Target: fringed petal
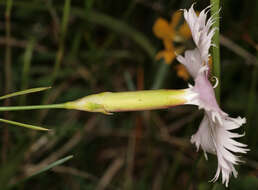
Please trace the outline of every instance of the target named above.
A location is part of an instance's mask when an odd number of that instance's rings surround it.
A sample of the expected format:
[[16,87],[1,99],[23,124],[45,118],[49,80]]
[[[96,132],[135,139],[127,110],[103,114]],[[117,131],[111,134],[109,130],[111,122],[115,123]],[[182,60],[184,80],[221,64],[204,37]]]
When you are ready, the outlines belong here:
[[193,8],[193,4],[189,10],[184,9],[184,17],[189,26],[190,29],[192,34],[193,39],[197,47],[200,51],[202,59],[203,60],[204,60],[206,64],[208,62],[209,54],[209,49],[211,45],[211,40],[215,32],[215,28],[211,28],[212,24],[213,26],[214,21],[214,17],[209,18],[206,22],[207,16],[207,10],[209,10],[210,6],[200,12],[199,16],[197,16],[197,15]]
[[[217,155],[218,161],[218,166],[217,171],[214,177],[211,181],[216,181],[221,173],[222,175],[222,183],[228,186],[229,179],[232,174],[236,177],[237,173],[234,166],[240,163],[241,161],[239,157],[232,153],[246,153],[250,150],[244,147],[248,146],[247,145],[240,143],[233,139],[234,138],[242,137],[244,134],[233,133],[223,126],[226,121],[229,126],[228,120],[236,120],[233,118],[231,118],[224,114],[220,116],[222,120],[222,126],[217,119],[212,119],[212,112],[206,112],[204,117],[196,134],[191,137],[191,142],[195,144],[198,150],[200,146],[204,152],[206,160],[207,158],[206,152]],[[238,122],[231,122],[230,124],[235,126],[229,127],[235,129],[240,127],[243,123],[244,119],[240,118],[236,118]]]
[[209,7],[205,8],[198,16],[194,11],[193,6],[188,10],[184,10],[184,16],[189,26],[195,43],[197,47],[193,50],[186,51],[184,56],[178,56],[177,60],[187,67],[187,69],[194,79],[195,85],[189,87],[189,95],[187,104],[191,104],[198,105],[199,109],[205,109],[205,115],[197,132],[191,138],[191,142],[196,145],[198,151],[200,146],[204,152],[206,160],[207,156],[206,152],[217,155],[218,165],[216,173],[214,177],[211,181],[216,181],[221,173],[223,183],[228,186],[230,176],[233,175],[237,178],[237,170],[233,167],[241,162],[239,155],[238,157],[235,153],[247,153],[249,150],[245,144],[236,141],[235,139],[245,135],[232,132],[232,130],[236,129],[246,122],[245,118],[232,118],[222,111],[217,103],[213,87],[208,78],[209,69],[208,68],[209,49],[211,45],[211,39],[215,32],[215,28],[211,28],[214,22],[214,17],[212,17],[207,20],[207,14]]
[[184,57],[180,55],[178,57],[177,55],[177,60],[186,67],[192,77],[195,78],[197,77],[200,70],[203,66],[201,59],[201,57],[200,53],[198,49],[193,49],[195,50],[189,50],[185,52],[185,56]]

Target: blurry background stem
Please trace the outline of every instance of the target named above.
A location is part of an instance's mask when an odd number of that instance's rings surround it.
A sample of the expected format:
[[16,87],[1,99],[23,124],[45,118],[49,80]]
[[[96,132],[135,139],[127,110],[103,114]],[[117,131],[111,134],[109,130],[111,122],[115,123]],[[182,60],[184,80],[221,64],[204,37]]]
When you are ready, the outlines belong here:
[[[29,84],[30,71],[32,56],[33,56],[33,52],[35,41],[34,37],[33,39],[32,37],[28,42],[27,47],[26,47],[23,59],[23,67],[21,81],[21,90],[24,90],[28,88]],[[26,103],[26,95],[20,97],[19,102],[20,105],[25,105]]]
[[169,71],[170,65],[171,64],[166,64],[164,60],[163,59],[157,62],[161,63],[160,64],[160,67],[159,67],[157,72],[152,86],[151,89],[157,89],[162,88],[162,85]]
[[11,26],[10,19],[12,4],[12,0],[8,0],[7,3],[5,15],[5,19],[6,23],[5,24],[6,42],[5,60],[5,84],[6,84],[5,88],[5,92],[8,93],[10,91],[12,82],[11,83],[12,79],[11,62],[11,47],[10,43],[11,33]]
[[[7,0],[6,2],[5,21],[5,36],[6,40],[5,59],[5,63],[4,67],[5,71],[5,93],[9,93],[11,91],[12,87],[12,65],[11,67],[12,60],[11,41],[11,14],[13,1],[11,0]],[[5,162],[7,153],[7,151],[9,144],[9,133],[7,128],[6,127],[3,131],[2,144],[2,153],[1,158],[2,156],[2,161]],[[4,106],[8,106],[10,105],[10,101],[8,99],[4,101]],[[6,113],[4,113],[4,117],[9,119],[9,115]]]
[[[213,72],[214,76],[218,78],[219,80],[221,79],[220,74],[220,56],[219,37],[219,31],[220,33],[219,26],[220,25],[219,22],[220,21],[219,14],[220,4],[220,0],[210,0],[211,8],[211,15],[215,18],[213,26],[214,27],[216,28],[215,33],[212,39],[212,44],[214,44],[214,46],[212,46]],[[219,104],[220,101],[220,82],[217,87],[215,89],[216,97]]]
[[66,0],[64,6],[63,10],[63,14],[61,28],[59,42],[59,46],[58,51],[56,55],[56,61],[55,59],[54,69],[52,75],[52,77],[50,82],[51,86],[55,81],[60,68],[61,63],[63,58],[64,51],[64,47],[66,32],[67,32],[68,20],[70,12],[70,0]]

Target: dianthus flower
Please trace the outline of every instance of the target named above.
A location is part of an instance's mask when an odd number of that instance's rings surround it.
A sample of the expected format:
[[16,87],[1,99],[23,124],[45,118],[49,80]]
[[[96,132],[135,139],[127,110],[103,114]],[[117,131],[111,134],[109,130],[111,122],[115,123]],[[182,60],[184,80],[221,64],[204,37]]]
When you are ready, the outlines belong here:
[[211,40],[215,32],[215,28],[211,28],[215,19],[214,15],[207,20],[207,14],[209,7],[201,11],[199,15],[196,14],[192,5],[189,10],[183,10],[185,19],[191,31],[193,40],[196,46],[196,49],[185,51],[184,56],[177,56],[177,60],[185,66],[194,80],[194,86],[189,85],[189,95],[187,104],[192,104],[197,105],[200,109],[204,109],[205,113],[198,130],[191,138],[191,142],[196,145],[198,151],[200,146],[204,152],[205,157],[207,160],[207,156],[206,152],[217,155],[218,164],[216,173],[214,177],[211,181],[216,181],[221,173],[222,177],[222,182],[228,187],[229,179],[232,174],[237,177],[237,172],[234,166],[241,162],[240,158],[234,154],[237,153],[246,153],[248,150],[246,145],[235,140],[237,138],[244,136],[244,134],[239,134],[231,131],[238,128],[247,121],[246,119],[241,117],[233,118],[229,117],[229,115],[221,110],[216,100],[213,87],[209,80],[210,71],[208,63],[210,55],[209,54],[209,49],[212,45]]

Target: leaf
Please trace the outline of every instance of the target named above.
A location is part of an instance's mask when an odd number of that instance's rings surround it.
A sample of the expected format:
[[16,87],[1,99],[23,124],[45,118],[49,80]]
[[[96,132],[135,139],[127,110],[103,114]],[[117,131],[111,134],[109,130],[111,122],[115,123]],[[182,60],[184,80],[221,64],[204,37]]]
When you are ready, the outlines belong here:
[[9,94],[5,95],[0,97],[0,101],[1,100],[12,97],[26,94],[33,93],[46,90],[50,89],[52,87],[42,87],[38,88],[35,88],[24,90]]
[[33,125],[21,123],[13,121],[0,118],[0,122],[7,123],[9,124],[18,126],[27,128],[35,130],[48,131],[49,129]]
[[28,177],[23,180],[24,181],[33,177],[49,170],[52,169],[52,168],[62,164],[67,161],[73,158],[73,155],[70,155],[66,157],[58,160],[50,164],[38,171],[33,174],[32,175]]
[[50,164],[45,167],[44,167],[38,171],[34,173],[28,177],[25,178],[21,180],[14,184],[11,184],[9,187],[8,185],[8,189],[11,188],[12,188],[32,178],[36,176],[53,168],[54,167],[55,167],[64,163],[73,158],[73,155],[68,155],[70,156],[65,157],[54,162]]

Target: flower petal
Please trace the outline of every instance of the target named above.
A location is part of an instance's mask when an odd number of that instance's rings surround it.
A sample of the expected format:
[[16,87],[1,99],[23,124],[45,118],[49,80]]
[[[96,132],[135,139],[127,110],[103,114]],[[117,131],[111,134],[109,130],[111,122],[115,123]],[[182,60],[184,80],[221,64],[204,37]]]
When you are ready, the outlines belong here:
[[172,15],[170,25],[172,28],[175,28],[178,24],[182,16],[182,11],[177,11]]
[[198,152],[200,145],[202,149],[204,152],[206,160],[207,158],[206,152],[213,154],[216,154],[216,148],[213,142],[212,137],[212,132],[208,117],[206,114],[205,115],[202,121],[196,134],[194,134],[191,138],[191,143],[195,144],[197,148],[197,150]]
[[178,65],[175,67],[177,72],[177,75],[186,81],[190,78],[190,76],[184,65],[178,64],[180,65]]
[[203,67],[200,53],[198,49],[197,48],[193,50],[189,50],[185,52],[185,56],[184,57],[180,55],[178,57],[177,55],[177,60],[185,66],[193,78],[195,78],[197,77],[200,70]]
[[166,20],[162,18],[158,18],[154,24],[153,29],[154,34],[159,38],[162,39],[168,39],[173,40],[174,36],[174,31],[173,29]]
[[211,45],[211,39],[214,34],[215,29],[211,27],[214,21],[214,17],[209,18],[206,22],[207,16],[207,11],[208,7],[202,11],[199,15],[196,14],[192,5],[189,10],[184,10],[184,16],[189,26],[195,43],[197,47],[193,50],[186,51],[184,56],[178,56],[177,60],[182,63],[193,77],[195,82],[194,86],[190,86],[188,90],[188,100],[186,104],[191,104],[198,105],[199,109],[205,109],[205,115],[196,134],[192,135],[191,142],[195,144],[198,150],[200,146],[203,150],[207,160],[206,152],[217,155],[218,167],[215,175],[212,181],[216,181],[219,177],[221,173],[222,177],[222,183],[228,186],[230,176],[232,175],[237,176],[237,172],[233,166],[241,162],[240,157],[233,153],[247,153],[249,150],[245,144],[236,141],[235,139],[245,135],[232,132],[232,130],[236,129],[246,122],[245,118],[231,118],[224,112],[220,108],[216,100],[214,90],[208,78],[209,72],[208,64],[209,56],[209,49]]
[[[218,120],[213,121],[211,112],[206,112],[204,117],[196,134],[192,136],[191,141],[193,143],[196,145],[197,149],[201,146],[205,154],[206,160],[207,158],[206,152],[216,154],[218,159],[218,166],[217,171],[212,181],[216,181],[221,173],[222,175],[222,181],[227,187],[228,185],[229,179],[232,174],[236,177],[237,173],[234,166],[241,162],[240,158],[232,153],[245,153],[250,150],[246,148],[245,149],[246,145],[238,142],[231,138],[237,138],[243,136],[236,133],[231,132],[218,122]],[[226,115],[222,114],[221,116],[222,120],[222,123],[227,122],[230,120],[236,120],[233,118],[231,118]],[[231,122],[230,125],[238,125],[231,128],[239,128],[243,122]],[[240,120],[244,120],[238,117],[238,121]]]
[[184,23],[180,26],[179,30],[179,34],[181,34],[185,39],[189,39],[191,36],[191,31],[189,27],[186,23]]
[[190,28],[192,35],[194,41],[197,47],[200,51],[202,59],[203,60],[204,60],[206,64],[208,62],[209,54],[209,49],[211,45],[211,40],[215,32],[215,28],[211,28],[214,22],[214,17],[210,17],[206,22],[207,16],[207,12],[206,10],[211,7],[210,6],[200,12],[199,16],[198,17],[193,8],[193,4],[190,9],[188,11],[184,8],[184,17]]

